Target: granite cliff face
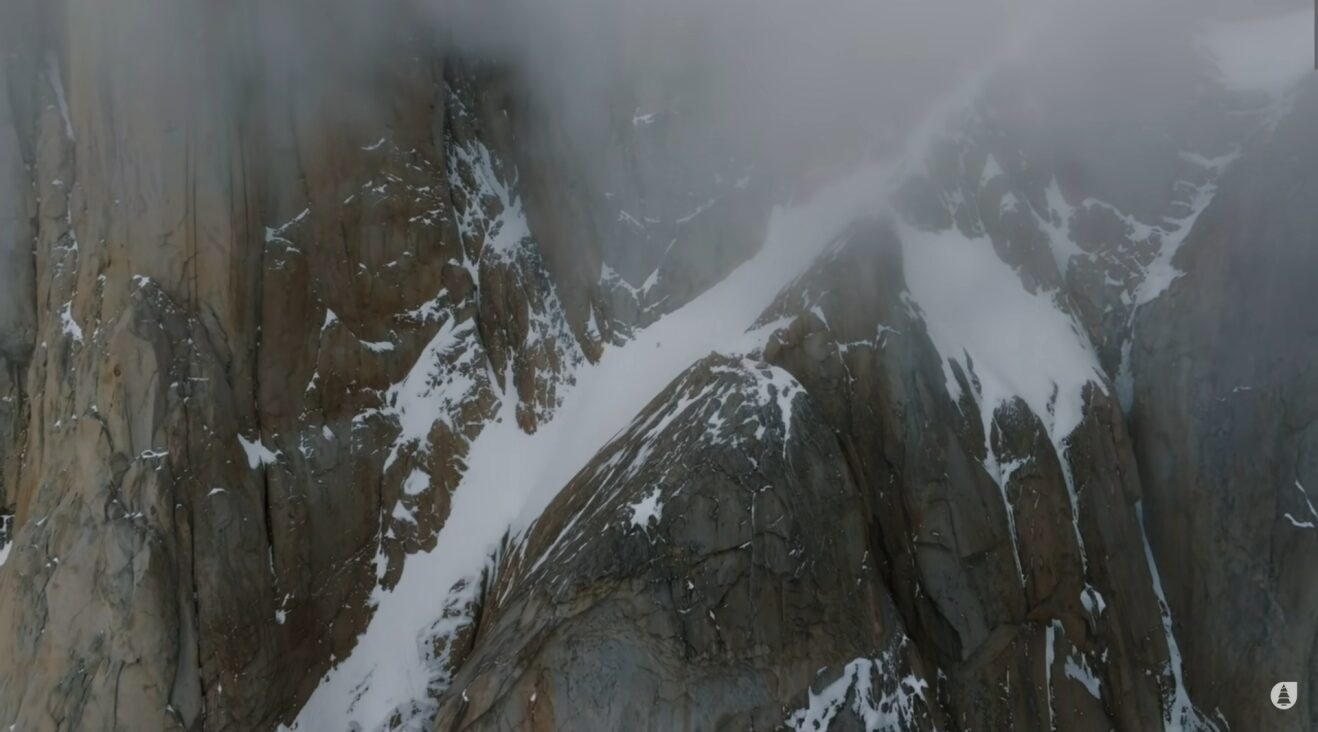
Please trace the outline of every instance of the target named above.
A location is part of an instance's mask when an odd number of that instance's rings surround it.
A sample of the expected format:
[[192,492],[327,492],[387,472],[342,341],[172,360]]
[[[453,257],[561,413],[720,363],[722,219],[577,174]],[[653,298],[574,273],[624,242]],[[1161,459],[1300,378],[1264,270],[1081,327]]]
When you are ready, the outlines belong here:
[[[804,166],[788,154],[756,167],[740,139],[722,137],[662,85],[611,96],[589,161],[512,68],[440,45],[401,1],[385,41],[316,36],[297,3],[15,2],[0,10],[0,726],[15,729],[835,729],[1300,730],[1318,727],[1318,515],[1309,496],[1318,483],[1318,311],[1309,302],[1318,259],[1318,89],[1310,82],[1275,96],[1224,87],[1183,37],[1174,66],[1135,51],[1103,64],[1068,49],[1042,80],[1038,64],[1006,62],[910,127],[912,141],[851,165]],[[1280,712],[1267,696],[1276,680],[1300,680],[1299,704]],[[369,69],[341,60],[370,52]]]
[[[1223,176],[1221,190],[1177,260],[1185,273],[1139,321],[1135,342],[1135,387],[1131,423],[1145,487],[1146,519],[1155,551],[1169,566],[1168,603],[1179,612],[1189,682],[1222,701],[1223,712],[1279,729],[1312,727],[1318,720],[1313,694],[1318,661],[1314,645],[1315,560],[1318,519],[1311,496],[1316,471],[1315,324],[1311,279],[1290,274],[1314,272],[1318,251],[1312,174],[1317,146],[1318,90],[1310,83],[1278,125],[1243,149],[1241,159]],[[1299,681],[1301,691],[1292,715],[1275,710],[1264,691],[1281,678]]]

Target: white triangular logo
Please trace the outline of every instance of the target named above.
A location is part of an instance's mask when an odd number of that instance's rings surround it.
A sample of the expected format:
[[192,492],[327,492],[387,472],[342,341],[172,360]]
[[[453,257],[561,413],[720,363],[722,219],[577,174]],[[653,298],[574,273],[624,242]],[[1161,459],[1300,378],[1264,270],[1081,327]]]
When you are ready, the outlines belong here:
[[1298,682],[1290,681],[1276,683],[1271,691],[1271,701],[1275,707],[1282,710],[1286,710],[1292,708],[1296,703],[1298,699]]

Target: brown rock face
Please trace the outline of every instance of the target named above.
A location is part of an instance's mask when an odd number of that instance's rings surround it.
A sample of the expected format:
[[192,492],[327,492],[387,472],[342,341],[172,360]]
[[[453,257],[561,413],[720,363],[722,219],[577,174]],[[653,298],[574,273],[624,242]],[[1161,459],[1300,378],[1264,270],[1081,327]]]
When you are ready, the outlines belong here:
[[[428,544],[444,520],[466,449],[505,390],[519,401],[518,419],[529,431],[556,404],[556,384],[583,352],[561,305],[501,160],[516,158],[506,95],[496,77],[442,63],[428,46],[401,36],[372,78],[344,80],[372,112],[362,119],[329,113],[320,68],[300,57],[273,53],[256,77],[244,53],[269,51],[260,43],[236,43],[279,27],[281,9],[254,4],[196,7],[143,0],[106,9],[95,3],[10,4],[0,26],[43,31],[15,41],[0,81],[0,313],[0,460],[0,513],[7,560],[0,575],[0,720],[24,729],[264,729],[293,713],[335,657],[347,655],[369,613],[366,599],[377,583],[394,581],[406,553]],[[287,95],[268,94],[256,87],[285,73]]]

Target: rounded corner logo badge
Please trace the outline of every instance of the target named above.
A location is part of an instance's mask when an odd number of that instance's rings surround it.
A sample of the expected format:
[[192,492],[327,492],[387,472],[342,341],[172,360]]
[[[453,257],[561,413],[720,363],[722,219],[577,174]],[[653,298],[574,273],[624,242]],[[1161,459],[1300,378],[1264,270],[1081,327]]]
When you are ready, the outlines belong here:
[[1273,705],[1278,709],[1283,710],[1287,710],[1293,707],[1297,701],[1298,683],[1293,681],[1278,682],[1272,688],[1270,697]]

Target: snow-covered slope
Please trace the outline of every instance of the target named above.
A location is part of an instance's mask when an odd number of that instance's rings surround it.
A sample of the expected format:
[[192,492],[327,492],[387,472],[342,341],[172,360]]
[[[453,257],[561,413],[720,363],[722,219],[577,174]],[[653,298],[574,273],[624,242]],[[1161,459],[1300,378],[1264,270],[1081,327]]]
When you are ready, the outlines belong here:
[[[707,292],[643,330],[624,346],[608,348],[597,363],[581,365],[553,417],[530,435],[519,427],[511,411],[516,401],[505,397],[498,418],[472,442],[464,475],[453,497],[453,507],[433,550],[409,558],[396,586],[373,595],[374,616],[351,656],[336,665],[300,712],[295,729],[316,730],[333,728],[351,719],[369,729],[382,725],[396,712],[411,720],[411,709],[426,710],[428,697],[445,689],[446,659],[432,654],[435,636],[451,636],[471,621],[463,615],[479,584],[481,574],[509,535],[517,535],[535,520],[548,502],[643,406],[691,364],[712,352],[736,353],[752,349],[756,340],[745,332],[776,295],[853,222],[878,208],[887,176],[883,168],[867,168],[828,187],[805,204],[774,210],[761,252]],[[455,608],[456,615],[435,626],[437,608]]]

